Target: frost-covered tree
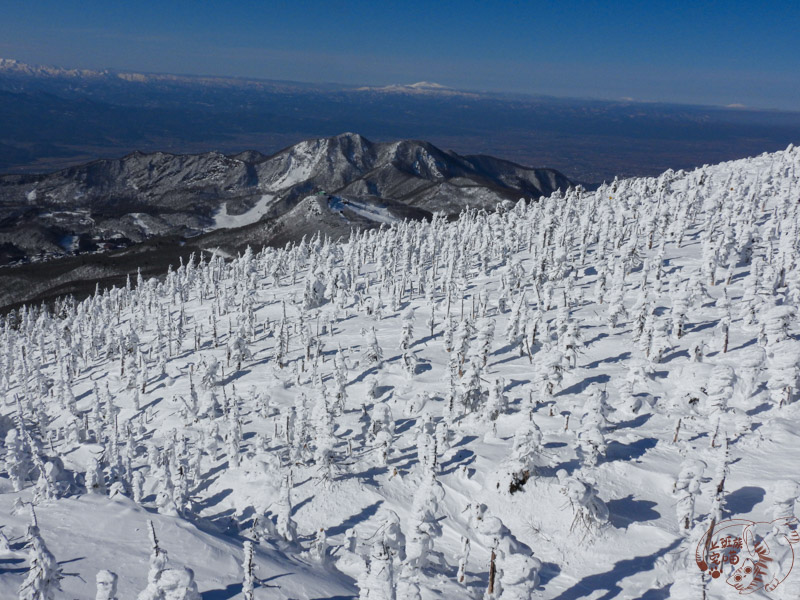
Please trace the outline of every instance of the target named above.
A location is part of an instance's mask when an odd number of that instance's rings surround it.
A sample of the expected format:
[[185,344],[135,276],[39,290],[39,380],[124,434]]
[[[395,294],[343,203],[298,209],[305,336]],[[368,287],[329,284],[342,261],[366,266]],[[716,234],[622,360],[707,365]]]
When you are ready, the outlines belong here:
[[0,529],[0,556],[6,556],[12,553],[10,543],[7,537],[4,532]]
[[85,485],[87,492],[94,494],[101,494],[105,495],[107,492],[105,481],[105,477],[99,460],[95,458],[92,458],[85,474]]
[[790,518],[795,516],[795,507],[797,502],[800,497],[800,485],[797,481],[791,480],[779,480],[772,485],[772,502],[771,513],[773,519],[786,518]]
[[402,530],[399,517],[394,511],[383,507],[380,512],[381,519],[383,523],[382,530],[382,544],[386,548],[387,552],[401,562],[406,560],[405,548],[406,544],[406,538]]
[[728,442],[727,437],[721,446],[719,451],[720,455],[712,480],[714,487],[710,515],[715,522],[721,522],[725,503],[725,485],[729,470],[730,459]]
[[359,583],[359,600],[396,600],[396,589],[391,556],[381,542],[375,542],[370,551],[368,569],[363,578]]
[[243,324],[231,337],[228,343],[228,350],[227,350],[229,361],[232,361],[236,366],[236,372],[241,371],[241,365],[243,361],[250,360],[252,355],[248,346],[247,333]]
[[464,584],[466,583],[466,571],[469,559],[471,543],[469,538],[465,536],[462,536],[461,541],[461,549],[459,555],[457,573],[456,577],[458,582]]
[[494,336],[494,320],[487,317],[479,319],[476,340],[476,346],[475,350],[478,358],[477,364],[482,368],[486,367]]
[[702,476],[706,466],[705,462],[695,459],[687,459],[683,463],[674,487],[674,496],[676,500],[676,513],[680,531],[685,535],[692,530],[695,513],[695,506],[696,498],[700,493]]
[[31,521],[27,533],[27,540],[29,567],[28,572],[19,589],[19,600],[54,600],[56,592],[61,590],[60,583],[62,576],[61,570],[55,558],[50,552],[41,536],[33,507],[30,506]]
[[317,398],[312,415],[315,433],[315,442],[314,459],[318,476],[323,481],[328,483],[332,480],[334,456],[336,441],[333,422],[328,404],[325,388],[317,390]]
[[[488,569],[488,584],[485,598],[499,598],[505,597],[515,599],[525,592],[530,593],[538,583],[538,572],[541,568],[541,562],[533,556],[531,549],[520,542],[498,517],[491,514],[484,504],[476,504],[469,507],[469,524],[478,541],[490,550]],[[509,585],[507,590],[504,584]]]
[[570,530],[581,530],[586,534],[595,532],[609,522],[609,512],[605,503],[601,500],[593,483],[576,475],[570,476],[562,468],[557,474],[562,487],[561,491],[567,498],[569,504],[572,508],[574,516]]
[[276,526],[277,532],[288,542],[295,543],[297,539],[297,532],[296,525],[291,515],[292,510],[291,491],[291,477],[287,474],[281,478],[281,484],[278,497],[275,503],[275,511],[277,519]]
[[118,578],[117,574],[107,570],[101,570],[97,572],[95,580],[96,582],[96,596],[95,600],[117,600],[117,584]]
[[395,424],[391,409],[388,404],[376,403],[372,411],[370,434],[372,445],[379,453],[383,465],[387,464],[392,444],[394,438]]
[[407,561],[413,567],[419,570],[425,569],[433,552],[434,542],[443,533],[437,517],[440,503],[445,495],[440,483],[432,475],[428,475],[416,493],[409,522],[406,550]]
[[6,435],[5,440],[5,448],[6,452],[4,458],[5,470],[11,481],[14,491],[18,492],[22,490],[28,476],[29,466],[29,461],[23,439],[19,434],[18,429],[10,429]]
[[586,401],[583,406],[583,414],[581,418],[581,424],[587,426],[596,425],[602,431],[606,429],[609,425],[608,417],[612,414],[613,409],[608,402],[608,392],[596,384],[592,384],[588,390]]
[[510,455],[500,468],[497,486],[499,490],[513,494],[521,489],[531,477],[535,475],[536,459],[540,457],[543,450],[541,429],[532,421],[528,420],[522,422],[515,433],[512,450]]
[[148,581],[146,588],[137,596],[137,600],[172,600],[176,598],[183,600],[201,600],[194,578],[193,570],[187,568],[171,569],[166,568],[168,558],[166,551],[159,546],[152,521],[148,521],[148,530],[151,546],[151,553],[149,562]]
[[245,541],[243,546],[244,552],[243,562],[242,566],[243,570],[243,578],[242,593],[245,599],[246,600],[254,600],[254,589],[255,577],[254,572],[255,568],[254,559],[254,549],[252,541]]
[[376,332],[374,326],[366,332],[366,345],[363,356],[364,360],[368,365],[380,368],[383,363],[383,352],[381,347],[378,342]]
[[399,345],[400,350],[404,353],[408,351],[413,341],[415,314],[414,308],[410,306],[405,309],[402,315],[401,328],[401,335]]
[[486,404],[484,408],[484,413],[486,421],[495,421],[501,414],[505,412],[507,405],[507,399],[505,395],[505,381],[501,378],[494,378],[489,387],[489,392]]
[[536,361],[536,371],[537,379],[541,384],[543,391],[543,396],[546,398],[552,397],[563,379],[563,355],[558,351],[551,348],[543,348],[541,354],[542,358]]
[[598,422],[593,421],[585,421],[578,432],[578,445],[579,455],[585,467],[591,467],[596,466],[601,457],[605,454],[607,447],[605,437]]
[[780,407],[795,401],[798,396],[798,381],[800,377],[800,343],[792,339],[788,339],[772,344],[767,359],[768,378],[767,385],[772,401]]
[[539,585],[539,573],[542,567],[541,561],[533,556],[522,553],[513,553],[504,556],[501,563],[502,575],[500,579],[501,592],[497,600],[527,600],[533,596],[535,590]]

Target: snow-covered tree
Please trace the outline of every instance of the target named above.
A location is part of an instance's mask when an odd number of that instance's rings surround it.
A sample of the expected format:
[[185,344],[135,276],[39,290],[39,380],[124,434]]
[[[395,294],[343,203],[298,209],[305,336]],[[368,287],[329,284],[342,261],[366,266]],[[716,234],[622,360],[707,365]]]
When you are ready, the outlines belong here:
[[117,600],[117,582],[118,578],[117,574],[107,570],[101,570],[97,572],[95,580],[96,582],[96,596],[95,600]]
[[533,596],[535,590],[539,585],[539,573],[542,567],[541,561],[533,556],[522,553],[513,553],[504,556],[501,562],[502,574],[500,580],[501,592],[497,600],[527,600]]
[[61,569],[53,555],[49,551],[40,533],[33,507],[30,507],[31,519],[27,533],[27,540],[29,567],[28,572],[19,590],[19,600],[54,600],[56,592],[61,590],[60,583],[62,576]]
[[536,461],[540,456],[543,450],[542,441],[542,433],[538,426],[531,420],[522,422],[515,433],[512,450],[510,455],[503,464],[499,472],[497,487],[501,491],[513,494],[521,489],[531,477],[535,475]]
[[692,530],[695,513],[695,507],[696,497],[700,494],[702,476],[706,466],[705,462],[695,459],[687,459],[683,463],[674,487],[674,495],[677,500],[676,505],[677,519],[680,531],[685,535]]
[[10,429],[6,435],[5,440],[5,448],[6,452],[4,458],[5,470],[9,477],[13,486],[14,491],[18,492],[22,490],[28,476],[29,466],[29,462],[23,440],[16,429]]
[[590,534],[609,522],[609,512],[607,506],[599,497],[593,483],[576,475],[570,476],[562,468],[557,474],[562,487],[562,491],[566,496],[574,514],[571,530],[579,530]]
[[243,565],[242,563],[243,573],[243,579],[242,592],[245,600],[254,600],[254,587],[255,579],[254,572],[255,568],[254,559],[254,549],[252,541],[245,541],[243,546],[244,552]]
[[421,570],[426,567],[432,554],[435,540],[442,535],[442,529],[437,517],[440,503],[445,495],[440,483],[430,474],[421,484],[420,488],[415,496],[409,523],[406,547],[407,562],[416,569]]
[[362,581],[359,582],[359,600],[396,600],[396,589],[394,578],[392,560],[384,545],[380,542],[376,542],[372,546],[369,557],[368,569]]
[[767,386],[772,400],[776,405],[781,406],[794,402],[798,396],[798,381],[800,377],[800,343],[792,339],[788,339],[772,344],[767,360],[768,376]]
[[387,508],[382,508],[380,512],[381,519],[383,523],[382,530],[382,544],[391,555],[401,562],[406,560],[405,548],[406,542],[406,538],[403,533],[397,513]]
[[278,533],[288,542],[295,543],[297,539],[297,534],[296,525],[291,515],[292,509],[290,475],[284,475],[281,480],[281,485],[277,500],[275,504],[275,511],[277,519],[276,526]]

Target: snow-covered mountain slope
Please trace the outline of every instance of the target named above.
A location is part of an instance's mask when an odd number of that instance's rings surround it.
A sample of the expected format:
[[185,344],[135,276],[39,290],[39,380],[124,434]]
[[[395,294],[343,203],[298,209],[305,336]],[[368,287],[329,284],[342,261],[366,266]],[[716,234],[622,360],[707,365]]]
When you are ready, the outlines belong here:
[[[97,161],[48,174],[0,176],[0,266],[12,266],[0,272],[0,309],[71,293],[83,294],[101,286],[117,283],[141,266],[148,275],[163,274],[168,264],[187,258],[191,251],[215,246],[234,256],[248,246],[281,245],[320,233],[333,235],[340,228],[339,215],[324,211],[298,225],[292,216],[307,197],[314,194],[334,194],[357,203],[397,207],[401,218],[429,218],[433,210],[455,217],[466,208],[493,210],[499,203],[537,198],[572,185],[561,173],[548,169],[532,169],[487,156],[461,156],[424,142],[373,143],[358,134],[347,134],[304,141],[268,157],[252,151],[229,156],[216,152],[193,155],[136,152],[119,159]],[[386,221],[373,211],[361,212],[341,233],[346,236],[351,230],[378,226]],[[106,281],[83,279],[86,268],[102,274]],[[140,265],[129,263],[126,250],[143,256]],[[43,268],[29,263],[51,262]],[[93,255],[118,252],[109,258]]]
[[[214,229],[279,217],[308,195],[321,191],[346,195],[370,195],[432,211],[443,211],[456,216],[465,208],[491,209],[504,200],[535,199],[571,185],[565,177],[554,170],[526,168],[508,161],[482,156],[461,156],[424,142],[373,143],[358,134],[347,133],[336,136],[303,141],[269,157],[253,151],[230,156],[215,152],[192,155],[135,152],[119,159],[99,160],[44,175],[0,175],[0,244],[15,246],[18,254],[69,253],[59,241],[65,234],[80,236],[84,252],[101,241],[124,239],[131,243],[166,234],[195,235]],[[29,236],[18,234],[23,229],[38,229],[52,234],[50,244],[26,245]],[[146,223],[136,217],[142,213],[151,217]],[[3,253],[13,254],[10,249],[0,249]]]
[[[222,258],[182,265],[167,276],[57,307],[54,315],[27,310],[0,323],[0,384],[4,467],[0,485],[0,508],[5,515],[0,542],[0,596],[13,598],[22,586],[55,569],[43,543],[61,565],[63,598],[90,597],[98,569],[117,572],[120,598],[161,598],[166,588],[198,589],[205,600],[248,597],[253,579],[241,573],[249,541],[255,544],[255,598],[497,598],[726,598],[730,564],[713,580],[695,565],[695,548],[710,524],[728,518],[768,521],[793,514],[798,495],[798,304],[800,300],[798,249],[800,150],[786,151],[651,179],[620,180],[589,194],[571,191],[497,213],[469,212],[456,221],[405,222],[355,234],[343,245],[317,238],[225,262]],[[800,574],[792,571],[769,597],[797,598]],[[148,519],[169,562],[151,552]],[[786,575],[789,546],[772,546]],[[39,524],[26,533],[31,501]]]

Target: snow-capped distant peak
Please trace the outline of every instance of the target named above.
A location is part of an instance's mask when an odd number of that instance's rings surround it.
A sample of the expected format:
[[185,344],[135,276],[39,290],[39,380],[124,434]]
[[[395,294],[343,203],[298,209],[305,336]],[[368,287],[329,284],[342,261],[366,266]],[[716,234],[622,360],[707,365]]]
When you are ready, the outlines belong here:
[[432,94],[454,96],[468,96],[472,97],[477,96],[477,94],[454,89],[435,82],[421,81],[410,84],[392,84],[384,86],[366,86],[355,89],[357,91],[403,94]]
[[447,90],[452,88],[433,82],[421,81],[410,85],[407,87],[418,89],[428,89]]

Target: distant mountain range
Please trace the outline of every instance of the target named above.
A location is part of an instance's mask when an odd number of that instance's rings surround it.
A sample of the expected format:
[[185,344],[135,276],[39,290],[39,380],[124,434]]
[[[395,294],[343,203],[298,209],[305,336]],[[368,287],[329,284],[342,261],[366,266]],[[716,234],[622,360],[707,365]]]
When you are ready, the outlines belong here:
[[40,172],[81,164],[100,157],[115,158],[134,152],[204,153],[213,150],[232,156],[250,148],[267,155],[306,139],[337,135],[343,131],[356,131],[375,141],[422,139],[465,155],[486,154],[533,166],[556,168],[574,181],[597,183],[618,176],[656,175],[668,168],[687,168],[782,148],[800,138],[800,114],[770,111],[575,99],[456,90],[431,82],[377,86],[320,84],[228,77],[199,76],[35,66],[0,58],[0,172]]
[[[213,249],[230,255],[251,246],[284,244],[318,232],[335,237],[348,235],[352,229],[370,228],[405,218],[426,219],[436,212],[452,218],[466,208],[494,210],[501,202],[534,199],[572,185],[564,175],[552,169],[533,169],[488,156],[461,156],[418,140],[376,144],[355,133],[303,141],[268,157],[254,150],[230,156],[215,152],[192,155],[136,152],[119,159],[99,160],[47,174],[21,174],[0,176],[0,264],[18,266],[0,271],[0,278],[16,277],[16,285],[0,285],[0,306],[51,293],[54,273],[61,266],[115,259],[120,268],[107,270],[97,278],[117,277],[141,266],[148,268],[147,249],[157,248],[157,258],[150,268],[156,272],[189,252]],[[33,271],[48,274],[36,284],[27,277]],[[56,279],[60,290],[73,279]],[[70,256],[80,256],[65,262],[52,260]],[[78,279],[84,281],[86,268],[81,268]],[[106,256],[97,257],[97,252],[113,251]]]

